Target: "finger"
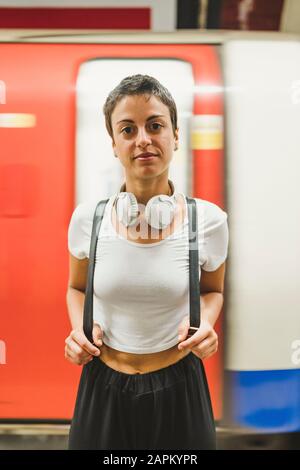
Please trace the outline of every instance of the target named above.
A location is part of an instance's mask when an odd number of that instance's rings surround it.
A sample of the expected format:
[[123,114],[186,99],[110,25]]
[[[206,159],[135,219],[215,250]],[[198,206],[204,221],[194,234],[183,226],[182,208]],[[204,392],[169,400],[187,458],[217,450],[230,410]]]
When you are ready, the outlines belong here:
[[66,339],[66,346],[67,352],[69,352],[76,355],[81,359],[85,359],[91,355],[85,351],[82,347],[71,338],[70,337],[67,341]]
[[87,355],[84,357],[82,357],[77,354],[71,350],[67,350],[65,354],[65,357],[73,363],[77,365],[80,365],[85,364],[91,361],[94,357],[93,355]]
[[198,348],[194,348],[191,350],[193,354],[197,357],[202,360],[207,358],[209,357],[215,353],[217,349],[215,348],[210,348],[203,353],[204,352],[200,353],[197,349]]
[[72,340],[78,344],[80,348],[86,352],[86,353],[95,355],[99,349],[97,348],[88,340],[83,331],[79,330],[73,330],[70,335],[71,340]]
[[92,335],[93,337],[94,343],[98,346],[100,346],[104,343],[102,343],[103,333],[101,328],[99,324],[95,323],[93,327]]
[[99,355],[99,349],[92,344],[86,337],[83,332],[77,330],[73,330],[71,334],[72,339],[78,343],[84,350],[90,354],[97,355]]
[[216,340],[212,338],[209,337],[197,344],[193,349],[196,349],[200,354],[204,354],[207,350],[216,346]]
[[204,333],[198,330],[197,332],[193,334],[190,338],[186,339],[186,340],[179,343],[178,348],[180,350],[187,348],[191,348],[190,349],[196,346],[206,338],[207,338],[208,334],[209,333]]

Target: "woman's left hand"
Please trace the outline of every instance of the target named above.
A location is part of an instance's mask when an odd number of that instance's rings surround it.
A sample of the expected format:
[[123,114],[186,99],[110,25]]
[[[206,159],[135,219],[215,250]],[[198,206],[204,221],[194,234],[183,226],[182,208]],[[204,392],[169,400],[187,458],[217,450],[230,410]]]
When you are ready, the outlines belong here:
[[179,342],[178,349],[182,350],[186,348],[191,350],[195,355],[201,359],[205,359],[213,355],[217,351],[218,347],[218,337],[214,329],[209,322],[203,319],[200,324],[199,328],[191,337],[187,338],[188,330],[190,325],[189,320],[189,316],[185,316],[178,329],[179,337]]

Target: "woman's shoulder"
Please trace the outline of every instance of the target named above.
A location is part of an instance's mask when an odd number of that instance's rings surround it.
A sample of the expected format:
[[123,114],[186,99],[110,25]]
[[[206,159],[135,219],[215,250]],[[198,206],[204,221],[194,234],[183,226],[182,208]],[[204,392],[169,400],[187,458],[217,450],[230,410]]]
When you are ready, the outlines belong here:
[[73,211],[72,215],[72,219],[74,219],[82,223],[91,223],[93,220],[94,214],[97,206],[100,201],[101,200],[107,200],[104,198],[102,199],[96,198],[98,199],[93,199],[84,201],[76,205],[75,209]]
[[72,217],[83,220],[91,219],[95,210],[98,201],[94,200],[90,200],[88,201],[84,201],[76,205],[73,212]]
[[223,210],[220,206],[210,201],[200,198],[194,197],[197,205],[197,210],[199,226],[205,229],[205,231],[213,230],[227,221],[227,212]]
[[198,232],[200,247],[200,262],[202,269],[209,272],[214,271],[224,262],[227,257],[229,238],[229,233],[227,219],[227,213],[218,205],[210,201],[198,198],[195,198],[197,203],[198,213]]
[[89,253],[90,245],[90,241],[92,230],[93,220],[96,207],[100,200],[98,199],[92,199],[94,200],[84,201],[77,205],[74,210],[71,217],[68,229],[68,245],[70,253],[80,259],[88,257]]
[[194,198],[196,201],[197,205],[199,209],[204,211],[208,214],[209,214],[213,217],[221,217],[225,218],[227,217],[227,213],[218,205],[210,201],[204,199],[198,198]]

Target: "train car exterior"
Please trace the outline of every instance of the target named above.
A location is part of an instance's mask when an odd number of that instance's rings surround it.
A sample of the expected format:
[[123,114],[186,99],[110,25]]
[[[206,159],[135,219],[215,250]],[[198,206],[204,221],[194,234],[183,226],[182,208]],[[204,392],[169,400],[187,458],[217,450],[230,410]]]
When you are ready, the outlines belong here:
[[224,309],[217,325],[221,346],[217,354],[205,362],[216,420],[228,426],[260,432],[300,431],[300,327],[297,319],[300,297],[297,263],[300,259],[299,196],[297,186],[300,165],[299,158],[298,124],[300,120],[300,45],[298,37],[279,34],[182,32],[174,34],[132,33],[21,32],[11,32],[0,36],[0,94],[1,281],[1,386],[0,415],[1,420],[60,421],[71,419],[80,370],[64,359],[64,341],[70,330],[65,299],[68,271],[67,228],[73,208],[84,200],[106,198],[119,189],[123,174],[113,156],[110,142],[105,130],[101,107],[107,94],[124,76],[136,73],[147,73],[156,77],[170,89],[178,105],[181,146],[172,163],[171,174],[179,189],[189,195],[212,201],[228,212],[230,239]]

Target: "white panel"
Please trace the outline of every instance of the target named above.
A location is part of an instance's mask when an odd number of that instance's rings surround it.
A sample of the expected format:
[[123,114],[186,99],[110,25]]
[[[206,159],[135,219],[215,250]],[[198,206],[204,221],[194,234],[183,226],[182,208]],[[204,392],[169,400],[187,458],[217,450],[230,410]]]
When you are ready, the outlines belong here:
[[191,153],[189,145],[189,127],[193,106],[193,90],[194,84],[191,64],[176,60],[130,60],[101,59],[89,61],[81,65],[77,82],[76,174],[76,204],[86,200],[91,200],[108,197],[118,190],[124,179],[124,172],[121,163],[113,155],[111,140],[106,130],[104,116],[102,110],[106,98],[109,93],[124,77],[138,73],[151,75],[158,79],[162,84],[168,88],[175,100],[178,110],[178,122],[180,138],[178,151],[174,153],[169,174],[179,191],[189,194],[191,185]]
[[297,367],[293,362],[293,341],[300,338],[300,141],[300,42],[260,41],[230,41],[224,47],[224,54],[226,93],[227,182],[230,241],[229,253],[230,261],[227,273],[228,286],[227,305],[226,368],[236,370],[287,369]]
[[176,30],[177,26],[177,0],[163,0],[165,1],[157,0],[152,1],[152,30],[157,32],[164,31],[172,31]]

